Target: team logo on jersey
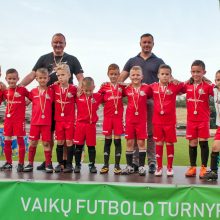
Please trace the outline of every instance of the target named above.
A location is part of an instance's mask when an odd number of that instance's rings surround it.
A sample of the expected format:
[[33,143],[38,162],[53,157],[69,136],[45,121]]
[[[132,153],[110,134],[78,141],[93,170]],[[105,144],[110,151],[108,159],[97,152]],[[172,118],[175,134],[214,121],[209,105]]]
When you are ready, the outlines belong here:
[[140,96],[145,96],[147,94],[143,91],[140,91]]
[[21,95],[17,92],[15,92],[14,95],[14,97],[21,97]]
[[67,95],[68,98],[72,98],[73,96],[69,91]]
[[204,90],[202,88],[198,90],[198,92],[200,95],[205,94]]
[[171,90],[167,89],[166,94],[169,95],[173,94],[173,92]]

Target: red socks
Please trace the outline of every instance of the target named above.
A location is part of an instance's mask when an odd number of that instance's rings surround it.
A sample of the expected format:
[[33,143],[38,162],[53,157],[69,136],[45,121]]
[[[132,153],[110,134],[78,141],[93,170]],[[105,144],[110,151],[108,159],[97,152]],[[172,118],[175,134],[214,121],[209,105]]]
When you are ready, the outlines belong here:
[[29,149],[28,157],[29,163],[33,165],[34,159],[36,152],[36,147],[30,146]]
[[174,145],[173,144],[171,145],[166,145],[167,151],[167,166],[168,168],[172,168],[173,164],[174,152]]
[[162,163],[163,157],[163,145],[156,145],[156,156],[157,164],[158,168],[162,168],[163,167]]
[[22,137],[17,137],[18,148],[19,158],[19,164],[24,164],[25,152],[26,149],[25,148],[24,138]]
[[4,143],[5,144],[4,149],[5,156],[7,163],[12,164],[12,145],[11,147],[12,143],[12,140],[5,140]]
[[45,158],[46,166],[52,163],[51,161],[51,157],[52,157],[51,151],[44,151]]

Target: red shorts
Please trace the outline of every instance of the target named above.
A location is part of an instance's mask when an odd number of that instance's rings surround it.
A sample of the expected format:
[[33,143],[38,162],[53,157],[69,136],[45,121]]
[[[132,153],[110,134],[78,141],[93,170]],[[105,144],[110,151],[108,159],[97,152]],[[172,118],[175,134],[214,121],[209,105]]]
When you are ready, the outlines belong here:
[[9,120],[5,121],[4,126],[4,136],[10,136],[8,137],[15,136],[24,136],[26,135],[25,128],[25,122],[23,121],[24,122],[12,121],[7,121]]
[[74,136],[74,122],[64,122],[56,121],[55,128],[55,132],[56,140],[73,140]]
[[74,139],[74,143],[78,145],[84,145],[86,141],[86,145],[89,146],[95,146],[96,144],[96,124],[81,123],[77,123],[76,126],[75,134]]
[[214,140],[220,140],[220,127],[218,127],[215,134]]
[[206,139],[210,137],[210,134],[209,129],[210,125],[209,122],[203,122],[187,121],[186,138],[186,139],[193,140],[191,139],[201,138]]
[[135,138],[140,140],[147,139],[147,126],[145,120],[144,122],[136,123],[126,123],[125,130],[125,138],[128,139],[135,139]]
[[40,135],[41,136],[41,140],[47,142],[51,141],[51,126],[49,125],[31,125],[30,130],[30,132],[29,139],[33,141],[38,140],[40,139]]
[[111,136],[112,135],[112,131],[114,131],[114,135],[119,136],[121,136],[123,133],[123,122],[122,118],[110,118],[104,117],[103,124],[103,132],[102,130],[103,135],[107,136]]
[[169,143],[173,143],[177,142],[176,135],[176,126],[174,125],[155,125],[154,123],[153,128],[153,137],[156,142],[162,141],[165,142]]

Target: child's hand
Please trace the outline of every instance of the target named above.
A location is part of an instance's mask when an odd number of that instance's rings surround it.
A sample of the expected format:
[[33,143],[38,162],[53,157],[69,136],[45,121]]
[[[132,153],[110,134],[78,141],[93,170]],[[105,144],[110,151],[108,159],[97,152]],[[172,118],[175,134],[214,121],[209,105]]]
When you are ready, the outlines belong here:
[[82,95],[82,91],[81,87],[77,87],[77,97],[80,97],[81,93]]
[[6,89],[6,85],[2,82],[0,82],[0,90],[4,91]]

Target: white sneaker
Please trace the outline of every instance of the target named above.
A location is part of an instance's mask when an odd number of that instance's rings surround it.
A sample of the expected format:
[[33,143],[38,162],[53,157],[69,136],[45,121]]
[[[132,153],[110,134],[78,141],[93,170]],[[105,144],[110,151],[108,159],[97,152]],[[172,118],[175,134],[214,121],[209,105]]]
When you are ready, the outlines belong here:
[[121,171],[121,175],[128,175],[134,173],[134,168],[131,166],[127,165],[126,168]]
[[141,176],[145,176],[146,174],[146,168],[144,166],[140,166],[138,169],[139,175]]
[[155,172],[155,176],[159,176],[158,177],[162,176],[163,170],[163,168],[159,167],[161,168],[157,168]]
[[169,177],[173,177],[174,173],[173,168],[167,168],[167,176]]

